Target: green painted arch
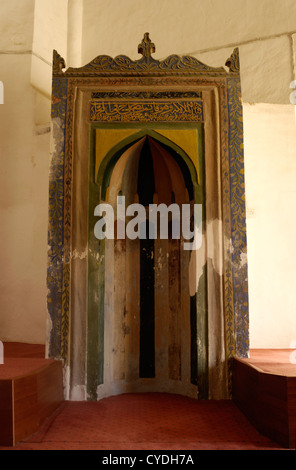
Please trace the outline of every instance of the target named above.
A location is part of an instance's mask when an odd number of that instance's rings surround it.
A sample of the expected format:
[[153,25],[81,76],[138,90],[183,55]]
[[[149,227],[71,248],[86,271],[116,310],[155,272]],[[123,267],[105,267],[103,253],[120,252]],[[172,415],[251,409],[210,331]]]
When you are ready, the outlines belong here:
[[192,199],[197,200],[200,193],[200,183],[194,163],[186,152],[176,144],[164,136],[151,129],[144,129],[131,135],[121,141],[109,150],[103,159],[99,167],[96,177],[96,182],[101,188],[101,200],[105,199],[106,192],[109,185],[112,173],[115,165],[125,150],[145,136],[149,136],[172,151],[171,156],[175,159],[181,170],[186,182],[190,176],[191,183],[193,187],[193,192]]
[[[133,134],[122,140],[108,151],[103,159],[95,176],[95,182],[91,182],[89,188],[89,244],[88,271],[87,330],[87,344],[86,387],[88,400],[97,400],[97,386],[104,383],[104,321],[105,309],[104,305],[105,287],[105,240],[95,240],[93,229],[95,221],[93,209],[95,205],[99,203],[97,199],[99,185],[100,189],[100,198],[103,202],[103,196],[108,186],[115,165],[125,150],[142,138],[148,136],[167,148],[180,166],[191,178],[195,203],[203,202],[205,188],[203,183],[204,153],[201,152],[200,170],[198,176],[194,163],[185,151],[167,138],[150,129],[146,128]],[[206,306],[206,288],[202,285],[199,294],[190,298],[192,313],[195,317],[197,337],[196,344],[201,345],[197,349],[196,365],[197,369],[197,383],[200,398],[208,398],[208,382],[207,377],[208,369],[205,351],[207,342],[205,328],[207,315]],[[99,253],[99,257],[94,257],[92,253]],[[202,276],[203,282],[205,282],[205,276]]]

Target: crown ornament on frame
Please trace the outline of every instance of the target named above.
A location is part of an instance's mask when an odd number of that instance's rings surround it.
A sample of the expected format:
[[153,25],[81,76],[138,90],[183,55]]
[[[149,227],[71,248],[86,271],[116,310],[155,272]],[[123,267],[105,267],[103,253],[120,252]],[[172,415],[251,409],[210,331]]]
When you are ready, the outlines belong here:
[[124,55],[120,55],[113,58],[107,55],[100,55],[84,66],[79,68],[69,68],[63,71],[66,67],[65,61],[54,49],[53,56],[53,76],[93,76],[112,73],[116,74],[129,73],[134,73],[146,71],[150,73],[191,73],[205,73],[212,76],[231,75],[238,75],[240,72],[238,48],[235,48],[232,54],[225,64],[229,68],[229,72],[222,67],[212,67],[205,64],[192,56],[186,55],[187,56],[172,55],[161,61],[154,59],[152,56],[156,49],[155,45],[151,40],[147,31],[138,47],[138,53],[142,54],[142,58],[135,61]]
[[151,54],[155,52],[156,48],[154,43],[152,43],[149,37],[149,33],[147,31],[144,35],[142,42],[139,44],[138,49],[138,53],[142,54],[144,56],[143,57],[148,64],[151,59],[152,59]]

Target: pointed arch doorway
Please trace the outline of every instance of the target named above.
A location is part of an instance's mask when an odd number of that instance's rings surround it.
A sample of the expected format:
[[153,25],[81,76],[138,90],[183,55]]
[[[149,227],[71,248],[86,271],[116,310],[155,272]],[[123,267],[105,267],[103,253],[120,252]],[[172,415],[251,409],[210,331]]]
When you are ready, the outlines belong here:
[[[104,299],[104,317],[100,320],[105,335],[95,338],[98,332],[90,327],[88,335],[88,344],[104,344],[96,368],[91,360],[88,369],[88,383],[100,383],[96,391],[98,398],[118,393],[148,391],[167,391],[195,397],[207,392],[208,385],[205,378],[206,350],[204,325],[206,325],[206,288],[200,292],[198,308],[195,293],[191,296],[190,264],[195,254],[183,247],[189,241],[182,238],[182,222],[180,217],[179,236],[172,237],[172,209],[182,216],[182,205],[193,208],[194,203],[202,203],[203,193],[202,178],[198,181],[196,169],[187,154],[179,147],[172,148],[173,143],[153,131],[144,130],[133,136],[131,143],[120,142],[119,150],[109,152],[102,163],[102,171],[98,171],[98,179],[101,189],[101,200],[113,207],[116,215],[119,199],[126,207],[138,204],[145,209],[145,220],[139,218],[139,212],[132,223],[137,225],[136,234],[132,239],[127,235],[130,216],[123,221],[117,216],[114,227],[119,228],[120,234],[116,233],[114,239],[101,240],[101,253],[104,259],[99,288]],[[149,215],[151,206],[167,208],[167,233],[160,234],[160,225],[164,222],[157,218],[152,223]],[[88,348],[88,354],[92,359],[98,353]],[[91,378],[99,369],[101,378]],[[198,362],[203,373],[198,373]],[[91,202],[97,198],[91,197]]]

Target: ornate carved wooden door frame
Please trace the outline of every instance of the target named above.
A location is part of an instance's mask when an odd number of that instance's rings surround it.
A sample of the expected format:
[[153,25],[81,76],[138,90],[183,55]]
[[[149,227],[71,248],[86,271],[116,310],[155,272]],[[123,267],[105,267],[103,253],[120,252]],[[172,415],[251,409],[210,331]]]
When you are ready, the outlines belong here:
[[[64,360],[66,397],[96,399],[98,386],[102,383],[102,335],[88,336],[87,310],[90,302],[97,302],[98,310],[103,309],[102,299],[90,299],[88,289],[92,274],[88,262],[89,238],[89,215],[87,211],[90,185],[98,185],[96,178],[98,169],[91,157],[95,153],[93,134],[98,127],[126,123],[132,124],[138,129],[145,125],[153,131],[164,123],[181,128],[183,124],[203,127],[206,200],[206,246],[201,258],[207,274],[207,308],[209,312],[203,329],[204,341],[199,350],[199,398],[225,398],[231,395],[231,360],[233,356],[246,357],[249,347],[248,292],[246,257],[247,253],[245,211],[243,131],[240,83],[239,52],[237,48],[226,62],[227,70],[223,67],[215,68],[205,65],[193,57],[172,55],[160,62],[151,56],[155,49],[147,32],[137,50],[143,57],[135,62],[125,56],[112,57],[101,55],[83,67],[65,69],[64,59],[55,51],[53,57],[52,106],[52,155],[49,184],[48,273],[48,327],[47,356]],[[97,315],[96,331],[103,331],[103,315]],[[95,357],[89,354],[90,350],[97,350]],[[219,338],[214,339],[219,329]]]

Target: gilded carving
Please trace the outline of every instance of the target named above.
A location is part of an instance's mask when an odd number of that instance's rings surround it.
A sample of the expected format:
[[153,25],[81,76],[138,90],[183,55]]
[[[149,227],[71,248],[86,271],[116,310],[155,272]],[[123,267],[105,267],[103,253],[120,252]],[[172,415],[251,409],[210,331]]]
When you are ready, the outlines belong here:
[[154,100],[173,99],[196,98],[201,98],[201,92],[193,91],[157,91],[128,91],[130,92],[122,91],[103,91],[98,92],[92,92],[92,99],[139,99],[150,99]]
[[138,52],[143,55],[143,57],[148,64],[149,62],[149,61],[151,58],[151,54],[155,52],[156,48],[154,43],[152,43],[149,37],[149,33],[147,32],[146,32],[142,41],[139,45],[138,48]]
[[58,74],[63,71],[64,68],[66,67],[65,62],[65,61],[55,49],[53,52],[53,64],[52,66],[53,70],[53,74]]
[[148,73],[153,75],[163,73],[167,73],[180,75],[185,74],[202,74],[210,76],[225,76],[232,72],[236,74],[239,73],[239,69],[232,64],[237,62],[237,54],[229,59],[231,65],[228,73],[223,67],[212,67],[205,64],[194,57],[190,56],[185,56],[171,55],[162,61],[156,60],[151,57],[151,53],[155,51],[155,46],[150,40],[148,33],[145,33],[143,40],[139,46],[138,51],[144,56],[139,60],[134,61],[124,55],[120,55],[114,58],[106,55],[97,56],[94,60],[82,67],[78,68],[68,68],[64,73],[61,69],[65,68],[65,61],[54,50],[54,56],[53,75],[63,75],[69,77],[85,76],[86,77],[119,74],[131,74]]
[[232,54],[229,59],[228,58],[225,64],[229,69],[229,71],[235,73],[239,73],[240,71],[239,53],[239,49],[237,48],[235,48]]
[[226,75],[228,72],[222,67],[217,68],[208,66],[204,64],[195,58],[190,56],[184,56],[172,55],[162,61],[158,61],[151,58],[149,62],[143,61],[143,59],[136,61],[131,60],[129,57],[120,55],[114,58],[102,55],[96,58],[88,64],[81,68],[69,68],[64,72],[56,68],[56,74],[62,74],[69,77],[74,76],[94,76],[102,74],[108,75],[113,74],[131,73],[136,74],[140,72],[148,72],[152,74],[156,74],[170,71],[170,73],[179,74],[201,73],[208,75],[217,76]]
[[111,101],[92,101],[90,104],[90,121],[95,122],[155,122],[159,121],[174,122],[199,122],[203,120],[203,114],[202,101],[177,101],[173,102],[161,101],[142,101],[132,102],[121,101],[117,102]]

